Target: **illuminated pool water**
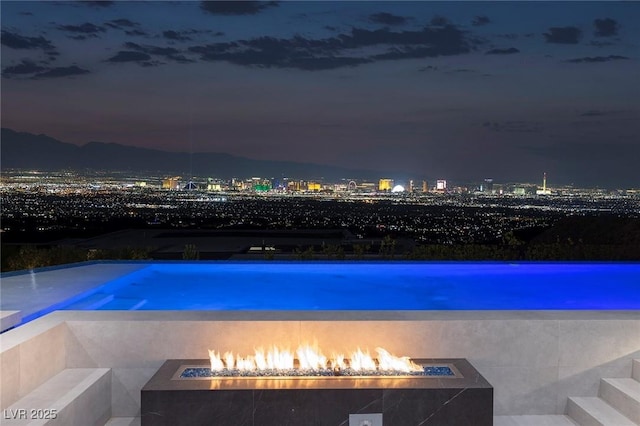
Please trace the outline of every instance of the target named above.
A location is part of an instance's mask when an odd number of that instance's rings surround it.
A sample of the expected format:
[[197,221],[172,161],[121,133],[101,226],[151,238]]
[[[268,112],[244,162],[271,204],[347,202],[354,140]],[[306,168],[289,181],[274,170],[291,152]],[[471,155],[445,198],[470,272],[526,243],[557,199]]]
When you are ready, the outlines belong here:
[[122,276],[88,292],[85,299],[61,308],[70,309],[212,310],[635,310],[640,309],[640,263],[459,263],[403,262],[357,263],[339,262],[277,263],[216,262],[212,263],[153,263],[135,272]]

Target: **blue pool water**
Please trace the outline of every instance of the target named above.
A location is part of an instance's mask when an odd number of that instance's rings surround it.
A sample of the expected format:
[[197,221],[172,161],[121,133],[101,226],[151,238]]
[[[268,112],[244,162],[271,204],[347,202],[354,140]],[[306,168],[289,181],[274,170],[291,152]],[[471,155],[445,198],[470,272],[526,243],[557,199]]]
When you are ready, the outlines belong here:
[[635,310],[640,309],[640,263],[457,263],[404,262],[363,263],[293,263],[230,263],[155,263],[98,287],[85,299],[68,306],[64,309],[215,310]]

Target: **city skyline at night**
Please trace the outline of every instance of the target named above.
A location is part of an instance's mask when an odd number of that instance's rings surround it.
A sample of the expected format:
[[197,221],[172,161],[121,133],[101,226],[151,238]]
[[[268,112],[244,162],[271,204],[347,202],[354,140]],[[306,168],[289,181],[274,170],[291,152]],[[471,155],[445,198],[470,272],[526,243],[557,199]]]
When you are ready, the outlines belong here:
[[20,132],[42,134],[80,146],[92,141],[177,152],[218,152],[251,159],[319,164],[352,169],[405,172],[407,176],[429,176],[463,180],[537,181],[544,171],[556,182],[637,188],[634,160],[640,156],[637,76],[640,4],[629,2],[311,2],[2,2],[2,126]]

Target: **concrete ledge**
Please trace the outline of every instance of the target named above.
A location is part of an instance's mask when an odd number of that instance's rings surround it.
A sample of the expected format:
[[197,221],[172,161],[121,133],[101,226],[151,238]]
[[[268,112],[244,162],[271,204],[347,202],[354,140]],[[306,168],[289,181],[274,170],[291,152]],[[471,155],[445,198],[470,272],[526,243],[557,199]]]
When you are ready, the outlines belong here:
[[572,397],[568,399],[567,408],[567,414],[578,423],[585,426],[599,426],[604,425],[627,426],[637,426],[636,424],[616,410],[599,397]]
[[10,425],[32,425],[39,424],[69,426],[79,426],[95,424],[103,424],[111,417],[111,379],[110,370],[106,368],[90,369],[68,369],[64,370],[3,411],[3,424]]
[[14,310],[12,311],[6,311],[2,310],[4,311],[0,311],[0,332],[3,332],[19,324],[22,320],[22,315],[21,311]]
[[158,311],[149,310],[131,311],[73,311],[56,311],[33,322],[49,318],[56,321],[155,321],[159,320],[176,321],[372,321],[431,321],[490,320],[604,320],[627,320],[640,321],[640,310],[620,310],[602,311],[578,310],[574,311],[512,310],[480,310],[458,311],[444,310],[440,311],[408,310],[397,311],[393,310],[316,310],[294,311],[262,310],[241,310],[231,311],[227,310],[211,311],[168,310]]
[[578,423],[576,423],[567,416],[563,415],[526,415],[522,416],[495,416],[493,426],[578,426]]
[[141,421],[140,417],[112,417],[104,426],[141,426]]
[[601,379],[599,396],[616,409],[637,424],[640,424],[640,383],[632,378],[605,379]]

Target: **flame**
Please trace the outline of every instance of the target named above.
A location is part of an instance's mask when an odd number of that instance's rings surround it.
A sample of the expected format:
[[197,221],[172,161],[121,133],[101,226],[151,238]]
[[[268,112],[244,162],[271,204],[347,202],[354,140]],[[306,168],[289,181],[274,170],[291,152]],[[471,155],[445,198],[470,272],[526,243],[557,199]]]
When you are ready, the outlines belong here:
[[411,361],[409,357],[397,357],[391,354],[383,348],[377,347],[376,351],[378,354],[379,370],[391,370],[408,372],[415,371],[422,371],[423,367],[420,366]]
[[335,354],[331,361],[331,366],[333,369],[337,369],[342,370],[347,368],[347,365],[345,361],[345,356],[342,354],[337,354],[336,356]]
[[225,364],[223,363],[219,353],[217,353],[214,351],[209,349],[209,355],[211,363],[211,371],[221,371],[225,368]]
[[226,351],[223,355],[213,350],[208,350],[211,364],[211,371],[236,370],[243,372],[274,370],[291,370],[295,369],[317,371],[329,369],[338,370],[350,369],[357,372],[378,371],[407,372],[417,372],[422,371],[422,367],[412,362],[409,357],[398,357],[391,354],[386,350],[380,347],[376,348],[377,358],[373,358],[368,351],[358,348],[347,357],[343,354],[334,354],[330,359],[323,355],[319,349],[310,345],[301,345],[296,349],[297,363],[292,351],[274,346],[266,351],[262,348],[255,349],[253,355],[242,357]]
[[358,371],[376,370],[376,365],[374,360],[370,355],[368,351],[364,352],[359,348],[351,354],[350,359],[350,366],[353,370]]

